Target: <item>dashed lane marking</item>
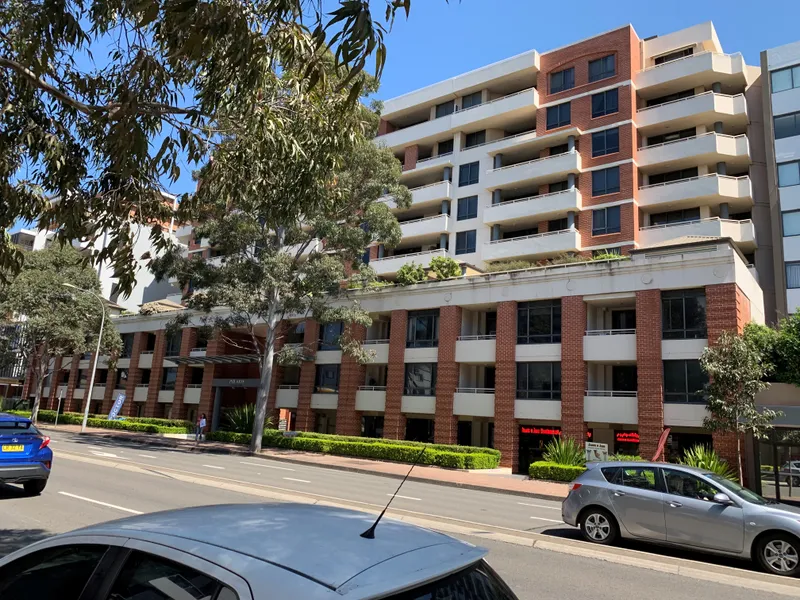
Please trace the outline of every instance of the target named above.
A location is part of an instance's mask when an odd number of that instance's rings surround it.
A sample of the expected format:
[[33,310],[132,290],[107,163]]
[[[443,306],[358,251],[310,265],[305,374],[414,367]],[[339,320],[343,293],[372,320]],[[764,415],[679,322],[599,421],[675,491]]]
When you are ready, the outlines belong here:
[[86,502],[115,509],[124,512],[136,515],[144,514],[143,512],[96,500],[62,491],[58,491],[59,494]]
[[283,477],[284,480],[292,481],[296,482],[307,483],[311,483],[310,481],[306,480],[288,477]]

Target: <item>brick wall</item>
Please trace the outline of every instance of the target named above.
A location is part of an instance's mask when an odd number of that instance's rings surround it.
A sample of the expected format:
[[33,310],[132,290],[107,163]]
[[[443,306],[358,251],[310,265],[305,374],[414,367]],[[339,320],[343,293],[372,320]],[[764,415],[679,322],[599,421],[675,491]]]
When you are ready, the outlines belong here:
[[593,218],[593,213],[591,209],[585,210],[579,213],[576,218],[576,226],[580,234],[582,247],[589,247],[626,242],[632,242],[638,238],[639,216],[636,206],[632,202],[620,205],[620,233],[615,233],[592,236]]
[[152,365],[147,399],[145,404],[144,417],[154,417],[161,414],[158,410],[158,401],[164,367],[163,365],[166,352],[166,331],[162,329],[155,333],[156,338],[153,353]]
[[460,306],[441,306],[440,311],[438,353],[434,434],[436,443],[447,444],[455,444],[457,440],[458,417],[453,414],[454,395],[459,379],[459,364],[455,361],[456,343],[461,330],[462,310]]
[[[336,434],[356,436],[360,435],[361,429],[361,414],[355,410],[356,396],[359,386],[364,384],[366,367],[351,356],[343,353],[340,369],[340,378],[336,422]],[[348,326],[353,339],[363,342],[366,338],[366,328],[362,325],[352,324]]]
[[141,373],[139,367],[139,363],[140,355],[146,346],[147,340],[148,332],[135,332],[134,337],[129,366],[128,378],[126,388],[126,400],[121,411],[125,415],[131,415],[135,414],[134,394],[137,386],[141,381]]
[[73,355],[71,364],[70,375],[64,402],[65,412],[78,412],[82,405],[82,400],[74,398],[74,391],[76,388],[78,381],[79,363],[82,355]]
[[405,439],[405,433],[406,419],[401,410],[402,397],[404,388],[405,366],[404,360],[406,343],[406,332],[408,316],[408,311],[404,310],[392,310],[387,375],[387,385],[384,418],[384,437],[391,439]]
[[297,431],[313,431],[315,424],[314,412],[311,408],[311,398],[314,388],[316,373],[316,366],[314,360],[318,348],[319,326],[315,320],[307,319],[304,334],[304,354],[311,359],[303,362],[300,369],[299,392],[296,425]]
[[[184,402],[186,387],[190,382],[191,366],[181,363],[178,367],[176,378],[174,396],[172,406],[171,417],[174,419],[185,419],[187,412]],[[198,332],[196,328],[187,327],[182,330],[180,353],[180,357],[189,357],[192,349],[197,342]]]
[[586,430],[583,412],[584,397],[586,386],[586,367],[583,357],[583,339],[587,321],[586,312],[586,305],[582,296],[566,296],[561,299],[562,307],[562,344],[561,369],[562,375],[561,412],[562,434],[564,438],[571,438],[583,445]]
[[397,129],[391,123],[384,119],[380,119],[378,133],[379,136],[389,134]]
[[61,368],[62,362],[62,358],[60,355],[55,357],[50,384],[50,392],[48,398],[42,399],[42,407],[54,410],[58,407],[58,378]]
[[637,355],[638,399],[638,429],[640,436],[639,453],[644,458],[649,461],[656,452],[658,440],[664,428],[663,382],[661,310],[661,290],[644,290],[636,293],[636,319],[638,324],[636,334]]
[[[203,370],[203,378],[200,396],[200,400],[197,407],[197,414],[198,418],[205,413],[207,418],[207,422],[210,430],[212,422],[212,418],[215,395],[215,389],[213,385],[213,381],[216,375],[217,365],[206,363]],[[226,345],[219,332],[215,332],[213,338],[208,341],[206,352],[207,357],[219,356],[225,354],[225,347]]]
[[517,471],[519,458],[519,427],[515,417],[516,379],[517,302],[512,301],[498,303],[497,309],[496,350],[495,414],[494,445],[501,453],[501,467],[511,467],[513,471]]
[[405,152],[404,156],[403,171],[411,170],[415,168],[418,160],[419,150],[419,145],[413,145],[405,148],[404,152]]

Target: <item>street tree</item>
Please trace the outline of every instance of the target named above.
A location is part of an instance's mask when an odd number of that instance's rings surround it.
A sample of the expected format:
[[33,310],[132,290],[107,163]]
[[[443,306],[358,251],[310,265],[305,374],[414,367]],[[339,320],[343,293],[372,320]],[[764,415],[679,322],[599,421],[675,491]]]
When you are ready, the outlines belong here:
[[764,381],[770,369],[758,351],[753,349],[742,337],[731,332],[723,332],[714,346],[706,347],[700,358],[700,365],[710,378],[705,390],[707,401],[708,416],[704,420],[704,425],[708,430],[734,434],[737,441],[737,453],[739,481],[744,481],[741,441],[743,435],[750,434],[761,440],[772,427],[772,421],[781,413],[768,409],[759,409],[756,405],[756,395],[770,385]]
[[461,267],[457,261],[450,257],[444,256],[436,256],[431,259],[430,264],[430,269],[437,279],[441,280],[459,277],[462,275]]
[[796,314],[782,319],[776,328],[751,322],[746,326],[743,334],[745,341],[762,355],[764,361],[770,368],[769,381],[800,386],[800,315]]
[[[27,253],[21,271],[0,289],[0,314],[11,319],[20,332],[12,349],[25,366],[32,366],[36,388],[31,419],[36,421],[41,401],[44,382],[51,358],[79,354],[95,350],[100,327],[101,303],[90,294],[78,292],[65,286],[65,282],[95,294],[100,294],[100,283],[96,271],[87,265],[79,252],[71,246],[55,244],[49,248]],[[121,339],[113,323],[107,317],[101,342],[101,351],[111,354],[121,349]]]
[[[357,301],[348,298],[346,278],[351,277],[359,288],[370,288],[376,273],[362,262],[368,245],[379,241],[391,247],[400,240],[401,230],[387,203],[378,201],[381,196],[391,193],[397,206],[408,207],[411,193],[399,183],[402,168],[390,150],[372,143],[379,116],[360,103],[352,104],[333,76],[309,93],[294,95],[290,76],[282,93],[283,107],[294,116],[285,126],[281,136],[274,136],[268,113],[249,118],[227,117],[225,122],[234,125],[236,133],[217,146],[210,161],[198,175],[198,190],[187,202],[197,220],[195,237],[209,239],[215,259],[197,260],[173,250],[151,261],[157,277],[171,276],[195,291],[184,301],[189,311],[201,316],[202,326],[213,328],[226,342],[258,356],[260,375],[251,448],[256,453],[261,445],[280,323],[286,319],[311,317],[320,323],[340,322],[369,326],[370,318]],[[369,357],[347,327],[339,342],[343,351],[365,362]],[[297,363],[303,357],[286,346],[278,358],[283,363]],[[190,320],[186,310],[171,325],[178,328]],[[377,81],[365,77],[364,90],[374,91]]]
[[[0,274],[20,270],[24,254],[11,243],[8,230],[19,220],[34,222],[41,227],[55,226],[59,239],[89,241],[91,261],[109,261],[123,294],[133,289],[136,271],[131,224],[152,225],[151,242],[162,251],[171,243],[160,223],[167,223],[175,215],[160,193],[179,179],[182,164],[201,166],[231,131],[221,128],[221,112],[262,121],[262,134],[279,137],[294,117],[281,102],[287,73],[292,73],[293,94],[304,95],[325,82],[327,49],[344,74],[337,83],[352,104],[360,96],[364,79],[357,76],[370,64],[379,78],[387,56],[384,41],[398,10],[408,15],[411,0],[337,0],[328,4],[333,12],[324,13],[321,0],[77,0],[70,2],[9,1],[0,3],[0,217]],[[106,244],[93,244],[107,234]],[[292,202],[288,195],[279,202]]]

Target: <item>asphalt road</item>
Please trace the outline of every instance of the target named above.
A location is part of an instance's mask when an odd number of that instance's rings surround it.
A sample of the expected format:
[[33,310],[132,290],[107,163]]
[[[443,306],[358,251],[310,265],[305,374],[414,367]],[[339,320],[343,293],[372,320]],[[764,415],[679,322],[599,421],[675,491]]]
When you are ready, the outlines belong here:
[[[264,502],[264,498],[248,493],[179,480],[169,473],[209,478],[241,487],[288,493],[313,493],[375,509],[383,505],[398,485],[394,479],[238,456],[191,453],[58,433],[52,436],[56,462],[47,488],[41,497],[28,498],[15,486],[0,486],[0,555],[52,534],[99,522],[141,513],[202,504]],[[489,548],[489,561],[512,586],[521,598],[582,597],[616,600],[622,595],[640,594],[649,600],[709,597],[756,600],[766,599],[769,594],[730,586],[591,559],[465,536],[456,536]],[[560,506],[554,502],[408,481],[395,501],[397,508],[431,519],[440,517],[525,531],[548,531],[556,535],[576,536],[560,522]],[[137,472],[115,468],[119,464],[138,466]],[[93,460],[90,464],[67,456],[76,454]]]

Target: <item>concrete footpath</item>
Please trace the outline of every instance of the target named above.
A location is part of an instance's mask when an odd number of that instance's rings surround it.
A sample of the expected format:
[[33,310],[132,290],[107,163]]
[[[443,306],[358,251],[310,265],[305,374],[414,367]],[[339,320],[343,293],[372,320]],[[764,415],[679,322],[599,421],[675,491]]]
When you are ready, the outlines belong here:
[[[408,464],[279,449],[265,449],[258,455],[252,455],[241,445],[207,441],[199,443],[193,441],[140,433],[94,428],[87,428],[85,435],[101,438],[110,438],[138,443],[176,448],[186,451],[245,455],[328,468],[395,478],[405,477],[410,468]],[[565,484],[531,480],[521,475],[510,474],[506,469],[471,471],[418,465],[412,470],[409,480],[428,483],[559,501],[566,497],[569,487]],[[65,425],[39,424],[41,430],[54,430],[71,433],[81,433],[78,425]]]

